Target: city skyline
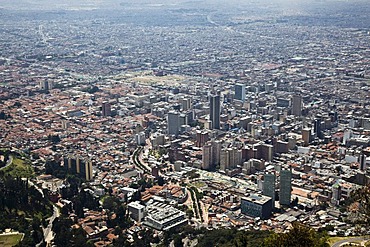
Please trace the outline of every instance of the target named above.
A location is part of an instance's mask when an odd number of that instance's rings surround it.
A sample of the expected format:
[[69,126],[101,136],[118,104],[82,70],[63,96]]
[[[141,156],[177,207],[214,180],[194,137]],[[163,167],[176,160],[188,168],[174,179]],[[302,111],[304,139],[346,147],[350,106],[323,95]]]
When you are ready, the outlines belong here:
[[327,245],[329,236],[356,236],[359,241],[369,234],[368,207],[361,196],[366,195],[370,181],[370,22],[368,1],[302,1],[277,0],[273,1],[171,1],[91,1],[3,0],[0,7],[0,196],[0,216],[5,219],[0,225],[0,244],[9,241],[8,235],[19,236],[14,241],[27,246],[149,246],[212,246],[227,240],[230,245],[243,239],[257,246],[263,246],[298,229],[310,231],[313,237]]

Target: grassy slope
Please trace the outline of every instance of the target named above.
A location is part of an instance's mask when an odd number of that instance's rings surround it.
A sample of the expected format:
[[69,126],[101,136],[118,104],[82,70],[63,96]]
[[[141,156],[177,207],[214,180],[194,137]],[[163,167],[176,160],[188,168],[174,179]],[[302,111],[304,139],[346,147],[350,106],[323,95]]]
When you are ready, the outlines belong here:
[[13,177],[25,177],[29,178],[33,176],[34,176],[34,171],[32,167],[28,162],[27,160],[24,160],[17,157],[14,157],[11,165],[3,170],[5,174],[8,174],[12,176]]
[[11,247],[16,245],[21,240],[23,235],[21,234],[12,234],[10,235],[0,235],[0,246],[7,247]]

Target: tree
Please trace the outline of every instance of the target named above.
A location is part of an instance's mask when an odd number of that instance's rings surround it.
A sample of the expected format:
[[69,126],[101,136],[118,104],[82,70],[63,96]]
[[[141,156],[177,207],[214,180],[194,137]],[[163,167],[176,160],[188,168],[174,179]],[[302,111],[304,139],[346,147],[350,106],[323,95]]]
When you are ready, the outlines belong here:
[[71,239],[74,244],[73,245],[73,246],[84,247],[92,247],[95,245],[87,240],[85,231],[81,228],[75,228],[73,229],[72,230],[72,235],[73,235],[72,239]]
[[5,120],[9,117],[8,116],[4,111],[1,111],[0,114],[0,118],[1,120]]
[[341,175],[339,174],[343,173],[342,166],[338,165],[340,166],[336,166],[335,169],[338,175]]
[[13,106],[17,108],[23,107],[22,106],[22,104],[18,101],[16,101]]
[[329,224],[330,225],[328,225],[324,227],[319,228],[318,231],[320,232],[327,231],[325,232],[334,231],[335,230],[334,226]]
[[358,212],[362,215],[362,219],[359,220],[364,223],[366,226],[370,226],[370,184],[367,185],[362,187],[355,191],[351,194],[351,199],[356,202],[359,203]]
[[315,230],[297,222],[294,222],[290,231],[286,233],[277,234],[275,233],[265,239],[264,244],[265,247],[323,247],[330,246],[326,243],[327,241],[327,237],[325,233],[319,234]]
[[194,217],[194,213],[192,209],[190,209],[190,208],[186,210],[186,214],[189,219],[190,219]]
[[178,234],[177,233],[174,237],[174,247],[182,247],[184,246],[182,240],[181,236]]
[[367,241],[365,245],[365,247],[370,247],[370,241]]
[[187,177],[188,175],[189,179],[193,179],[201,177],[199,176],[201,175],[195,172],[197,171],[193,170],[191,172],[190,170],[187,174]]
[[70,246],[70,240],[72,239],[72,235],[71,230],[72,220],[65,218],[56,218],[53,223],[53,225],[52,229],[55,233],[56,234],[54,240],[55,245],[58,246]]
[[163,186],[165,183],[165,182],[163,178],[164,177],[159,176],[161,177],[158,177],[158,184],[159,186]]
[[125,240],[127,239],[121,236],[118,238],[113,240],[113,246],[116,247],[125,247],[130,246],[130,243],[127,241]]
[[115,198],[111,196],[109,196],[105,198],[103,202],[103,208],[108,209],[110,211],[114,211],[114,210],[117,206],[117,202]]
[[138,189],[138,191],[134,192],[131,199],[133,200],[131,201],[140,201],[141,199],[141,193]]

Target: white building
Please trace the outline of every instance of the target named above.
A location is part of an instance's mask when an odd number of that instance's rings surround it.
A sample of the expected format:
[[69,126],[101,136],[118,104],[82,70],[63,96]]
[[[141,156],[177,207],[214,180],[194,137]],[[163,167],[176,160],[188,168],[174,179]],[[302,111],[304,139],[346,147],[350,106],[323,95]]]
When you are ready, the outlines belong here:
[[136,201],[128,204],[128,210],[130,214],[130,217],[136,221],[141,222],[141,221],[145,216],[145,206],[140,204],[138,201]]
[[183,212],[169,205],[162,203],[158,202],[154,202],[147,205],[146,211],[147,215],[145,218],[144,224],[155,229],[159,230],[163,230],[165,231],[187,223],[186,214]]

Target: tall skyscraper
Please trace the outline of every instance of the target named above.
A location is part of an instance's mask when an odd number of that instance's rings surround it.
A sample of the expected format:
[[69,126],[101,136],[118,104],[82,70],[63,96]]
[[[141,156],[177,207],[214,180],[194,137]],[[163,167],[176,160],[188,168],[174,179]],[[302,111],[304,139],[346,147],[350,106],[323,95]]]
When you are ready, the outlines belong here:
[[212,122],[212,129],[220,129],[220,110],[221,112],[220,105],[220,96],[218,95],[210,95],[210,119]]
[[174,111],[169,111],[167,117],[167,131],[169,135],[173,135],[177,136],[179,133],[180,124],[179,117],[179,113]]
[[314,132],[316,136],[317,137],[321,139],[322,138],[321,125],[321,120],[319,119],[315,119],[314,122]]
[[109,102],[105,101],[103,102],[102,103],[102,116],[106,117],[107,116],[111,116],[111,106]]
[[80,176],[87,180],[87,181],[91,180],[93,175],[92,170],[92,164],[91,160],[83,159],[78,159],[79,163],[79,172]]
[[300,95],[293,95],[292,100],[292,115],[297,116],[301,116],[302,114],[302,96]]
[[290,168],[282,168],[280,172],[280,193],[279,197],[280,205],[284,205],[289,206],[291,202],[291,194],[292,186],[291,182],[292,178],[292,172]]
[[189,98],[185,98],[181,100],[181,106],[183,107],[181,107],[183,111],[187,111],[187,110],[191,109],[191,99]]
[[342,191],[342,189],[339,178],[333,185],[332,188],[332,194],[331,203],[335,205],[339,205],[339,200],[340,202]]
[[348,129],[347,128],[344,132],[343,138],[343,142],[342,142],[345,146],[346,144],[349,139],[351,139],[353,132],[352,134],[352,130]]
[[200,130],[196,132],[196,146],[199,147],[203,147],[209,139],[209,133],[205,131],[200,131]]
[[212,166],[215,167],[219,166],[220,164],[220,154],[222,146],[222,142],[220,140],[216,140],[211,142],[212,146]]
[[364,153],[362,152],[360,155],[359,161],[360,167],[359,166],[360,170],[364,171],[365,169],[366,171],[366,157]]
[[202,169],[209,170],[211,168],[212,158],[212,147],[211,143],[207,143],[207,144],[203,146],[202,151]]
[[229,153],[226,149],[222,149],[220,152],[220,170],[225,171],[227,170],[225,169],[229,169],[230,164],[229,163]]
[[185,112],[186,116],[186,124],[189,125],[193,124],[194,122],[194,114],[193,110],[189,110]]
[[266,161],[272,161],[274,154],[274,149],[273,145],[262,143],[264,144],[258,145],[256,145],[258,152],[258,157]]
[[180,129],[182,125],[187,125],[186,121],[187,122],[186,114],[182,113],[180,113],[179,116],[179,127]]
[[207,142],[202,148],[202,168],[208,170],[214,171],[216,168],[220,163],[220,153],[222,144],[221,141],[215,141],[214,140]]
[[243,102],[245,101],[246,93],[246,85],[244,84],[235,84],[234,91],[235,89],[235,94],[234,98],[237,100],[243,101]]
[[46,90],[50,90],[54,87],[53,86],[52,82],[47,81],[43,81],[41,82],[40,83],[40,89],[44,90],[48,91]]
[[231,147],[233,148],[221,149],[220,152],[220,170],[225,171],[229,169],[233,169],[235,168],[242,163],[242,150],[239,150],[235,147]]
[[275,203],[275,194],[276,188],[275,183],[276,177],[274,172],[267,172],[264,176],[263,191],[263,195],[268,196],[272,198],[272,206],[274,209]]
[[241,150],[239,150],[235,147],[231,148],[228,148],[229,154],[229,164],[231,169],[233,169],[237,167],[237,166],[241,164],[242,158],[242,154]]

